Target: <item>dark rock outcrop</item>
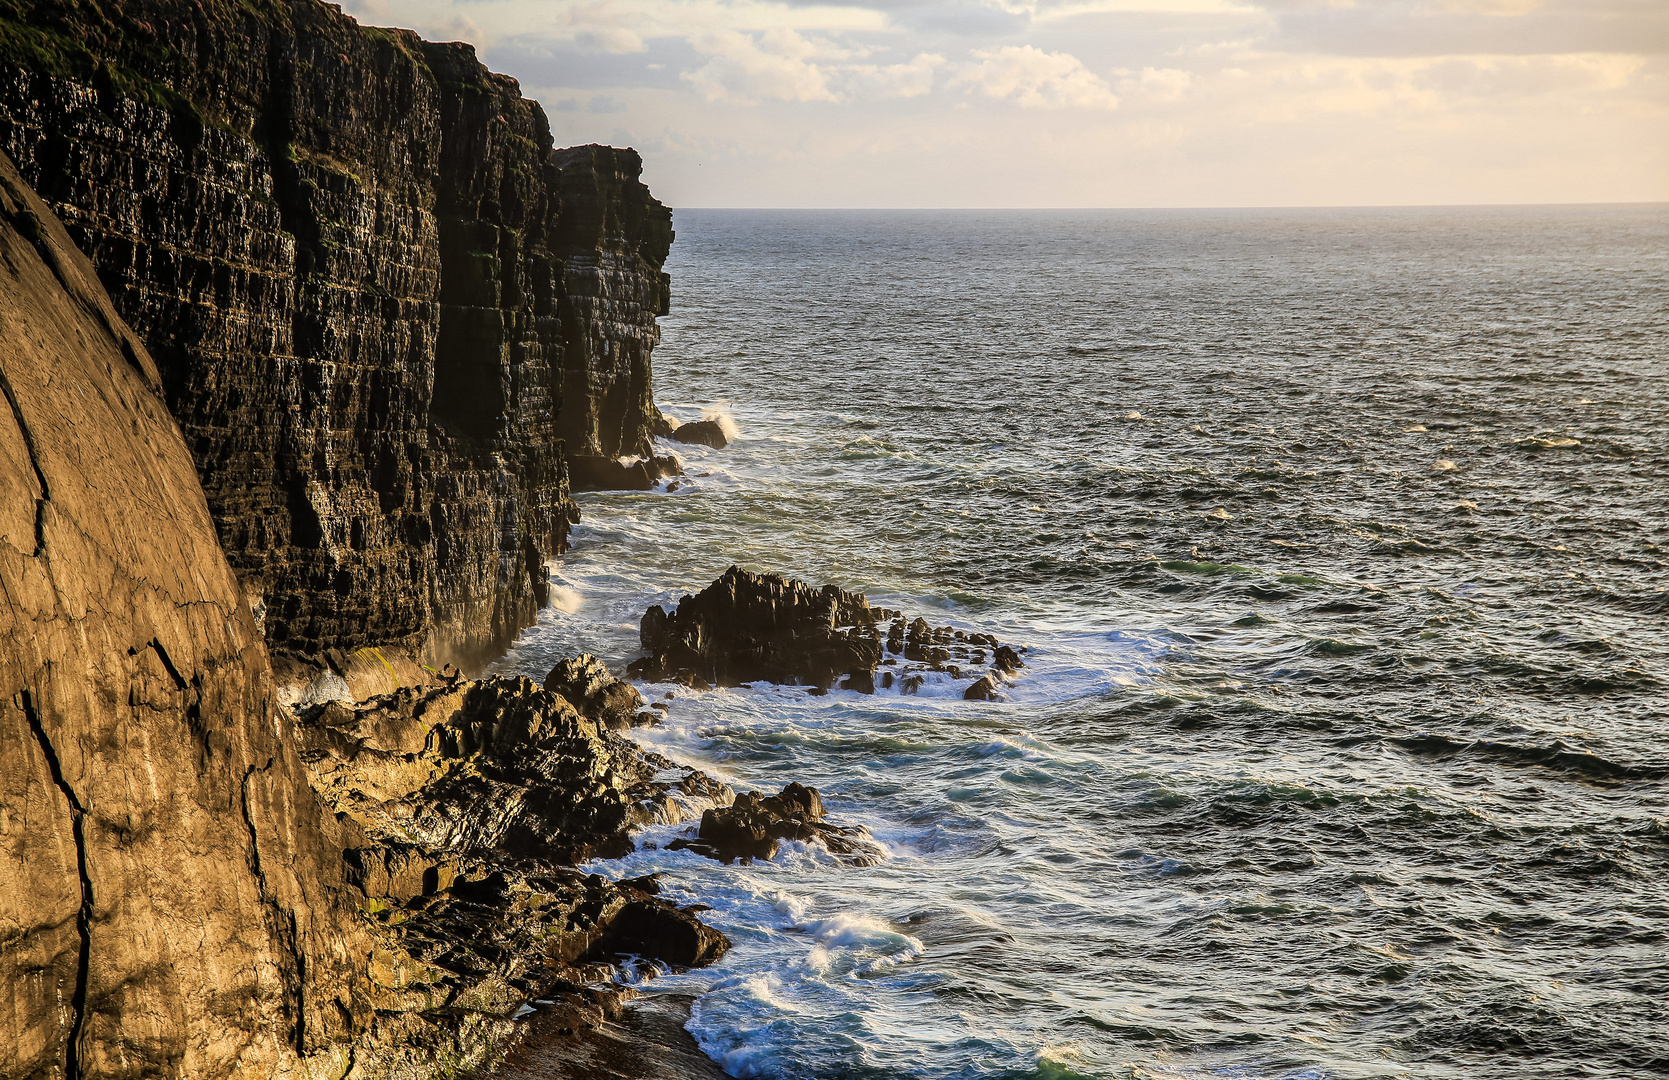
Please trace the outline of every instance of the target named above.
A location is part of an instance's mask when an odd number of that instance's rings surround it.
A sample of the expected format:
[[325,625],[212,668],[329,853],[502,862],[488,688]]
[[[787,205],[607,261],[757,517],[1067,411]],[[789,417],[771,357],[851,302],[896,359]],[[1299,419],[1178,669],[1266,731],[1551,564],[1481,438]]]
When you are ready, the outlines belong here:
[[575,458],[571,463],[571,481],[574,489],[595,490],[628,490],[645,491],[653,489],[657,481],[682,474],[682,467],[677,458],[671,455],[655,455],[634,459],[620,459],[601,457]]
[[223,554],[185,442],[162,401],[159,376],[144,344],[117,316],[89,263],[7,160],[0,158],[0,508],[0,974],[0,1074],[9,1077],[216,1076],[281,1070],[358,1032],[372,1016],[368,967],[377,947],[347,900],[338,823],[317,806],[275,700],[272,676],[255,622]]
[[756,791],[737,795],[731,805],[705,810],[696,837],[675,839],[668,848],[687,849],[725,863],[773,858],[784,840],[816,841],[850,865],[872,865],[878,860],[879,848],[861,827],[843,827],[827,822],[818,790],[791,782],[778,795],[761,797]]
[[997,688],[1025,666],[1017,651],[990,635],[932,626],[920,616],[907,624],[900,612],[871,606],[867,598],[827,584],[820,588],[777,575],[748,572],[734,566],[700,594],[684,597],[672,613],[657,605],[647,609],[640,626],[640,642],[647,655],[628,666],[629,675],[649,681],[674,681],[699,689],[759,682],[811,686],[813,694],[836,688],[868,693],[895,689],[904,694],[918,693],[933,678],[963,679],[965,665],[978,668],[991,659],[990,673],[963,692],[969,700],[995,700]]
[[725,429],[719,422],[713,420],[704,420],[677,426],[669,432],[669,438],[686,444],[703,445],[722,450],[731,441]]
[[569,686],[592,687],[584,713],[565,697],[523,679],[493,679],[410,689],[354,706],[333,701],[302,712],[297,736],[316,789],[332,810],[349,816],[372,836],[415,843],[435,851],[478,857],[497,855],[570,864],[592,857],[616,857],[630,851],[629,829],[652,822],[679,820],[687,807],[728,802],[729,789],[697,772],[674,784],[655,782],[655,775],[678,767],[613,733],[628,700],[640,700],[632,687],[588,679],[584,659],[563,666],[578,670]]
[[568,485],[651,454],[650,355],[668,299],[669,212],[642,186],[635,152],[595,146],[555,149],[545,114],[508,78],[486,71],[469,45],[428,43],[406,31],[365,28],[319,0],[15,0],[0,11],[0,146],[63,219],[126,319],[157,360],[168,404],[185,434],[224,547],[272,647],[301,657],[378,645],[468,666],[498,653],[546,599],[545,558],[563,549],[574,512]]
[[670,438],[677,429],[681,426],[681,422],[675,418],[657,409],[651,425],[652,434],[657,437],[664,438]]
[[657,682],[684,673],[718,686],[734,686],[755,680],[782,683],[800,683],[826,688],[850,673],[872,671],[882,658],[882,645],[875,625],[895,613],[871,608],[866,598],[827,585],[820,589],[775,575],[753,573],[733,567],[697,596],[686,596],[672,614],[657,606],[646,611],[640,629],[641,642],[649,656],[630,666],[631,675]]
[[543,683],[545,689],[565,698],[606,728],[616,730],[656,722],[652,714],[645,718],[646,703],[638,690],[629,684],[616,680],[601,661],[588,653],[578,657],[564,659],[552,668]]
[[483,1080],[527,1080],[532,1076],[547,1080],[635,1080],[652,1077],[656,1080],[726,1080],[727,1074],[701,1051],[686,1029],[694,998],[683,995],[660,993],[633,1000],[609,1015],[604,1023],[578,1036],[566,1016],[541,1013],[525,1021],[532,1030],[528,1041],[514,1050],[496,1070],[481,1075]]

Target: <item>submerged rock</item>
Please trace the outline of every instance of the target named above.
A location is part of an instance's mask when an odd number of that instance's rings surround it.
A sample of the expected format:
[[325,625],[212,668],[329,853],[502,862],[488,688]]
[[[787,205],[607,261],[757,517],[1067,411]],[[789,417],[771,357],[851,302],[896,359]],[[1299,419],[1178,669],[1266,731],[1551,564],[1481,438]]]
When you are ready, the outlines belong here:
[[862,827],[842,827],[824,821],[824,809],[818,790],[791,782],[778,795],[761,797],[756,791],[738,795],[731,806],[708,809],[703,815],[696,837],[677,839],[667,846],[673,850],[686,849],[726,863],[772,858],[785,840],[816,841],[850,865],[873,865],[879,852]]
[[1025,666],[1017,650],[990,635],[932,626],[922,617],[907,623],[900,612],[871,605],[866,597],[827,584],[821,588],[773,574],[752,573],[733,567],[700,594],[684,597],[672,613],[657,605],[646,610],[640,625],[640,642],[647,655],[628,666],[629,676],[655,682],[677,682],[693,688],[742,685],[756,681],[810,687],[813,694],[836,688],[870,694],[895,688],[908,695],[923,691],[930,672],[960,681],[966,663],[984,665],[988,649],[994,666],[984,679],[993,693],[963,693],[969,700],[997,700],[994,690]]
[[605,457],[571,457],[568,462],[569,476],[573,490],[651,490],[658,481],[683,474],[682,464],[672,454],[625,460]]
[[721,450],[728,445],[730,439],[722,423],[712,420],[703,420],[678,426],[669,433],[671,439],[684,443],[704,445]]

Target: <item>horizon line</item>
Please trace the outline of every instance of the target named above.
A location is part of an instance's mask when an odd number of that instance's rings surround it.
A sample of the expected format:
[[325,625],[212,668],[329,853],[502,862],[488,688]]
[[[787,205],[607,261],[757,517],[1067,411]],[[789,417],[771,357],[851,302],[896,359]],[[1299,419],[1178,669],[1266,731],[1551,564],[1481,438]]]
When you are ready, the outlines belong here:
[[1631,208],[1669,207],[1669,199],[1573,202],[1434,203],[1292,204],[1073,206],[806,206],[683,206],[667,204],[674,210],[732,211],[901,212],[1003,211],[1012,212],[1116,211],[1218,211],[1241,210],[1391,210],[1436,209]]

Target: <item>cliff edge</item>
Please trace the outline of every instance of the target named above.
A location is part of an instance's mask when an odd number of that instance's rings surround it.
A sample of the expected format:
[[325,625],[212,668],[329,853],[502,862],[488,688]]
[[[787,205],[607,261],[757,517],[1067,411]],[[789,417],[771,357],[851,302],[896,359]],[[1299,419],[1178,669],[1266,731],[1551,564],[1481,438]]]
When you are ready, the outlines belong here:
[[500,653],[546,600],[546,558],[563,550],[575,515],[567,478],[650,454],[650,361],[669,290],[662,268],[672,237],[669,211],[641,185],[636,152],[595,146],[556,150],[543,109],[479,63],[470,45],[429,43],[406,31],[366,28],[319,0],[0,0],[0,145],[89,256],[118,311],[148,348],[194,461],[221,541],[274,655],[340,659],[360,648],[390,646],[432,664],[477,665]]

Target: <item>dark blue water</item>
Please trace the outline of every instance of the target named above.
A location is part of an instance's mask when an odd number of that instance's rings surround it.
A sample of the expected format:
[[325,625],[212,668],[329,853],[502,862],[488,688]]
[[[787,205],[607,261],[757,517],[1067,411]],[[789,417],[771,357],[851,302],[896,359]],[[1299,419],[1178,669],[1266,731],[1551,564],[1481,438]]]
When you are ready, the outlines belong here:
[[718,967],[651,984],[703,993],[691,1029],[733,1075],[767,1077],[1559,1077],[1669,1074],[1669,207],[1626,208],[1070,213],[679,212],[657,394],[674,416],[730,415],[742,437],[724,452],[677,446],[691,475],[676,493],[586,495],[574,551],[553,566],[561,602],[506,663],[541,675],[554,655],[586,648],[619,665],[633,655],[641,610],[703,586],[733,562],[860,590],[931,618],[1029,643],[1031,665],[1003,703],[963,703],[958,684],[913,697],[747,690],[676,696],[655,745],[745,787],[817,784],[839,819],[865,823],[890,851],[881,866],[851,869],[810,848],[749,868],[659,849],[680,827],[650,830],[636,856],[597,868],[616,876],[654,868],[738,943]]

